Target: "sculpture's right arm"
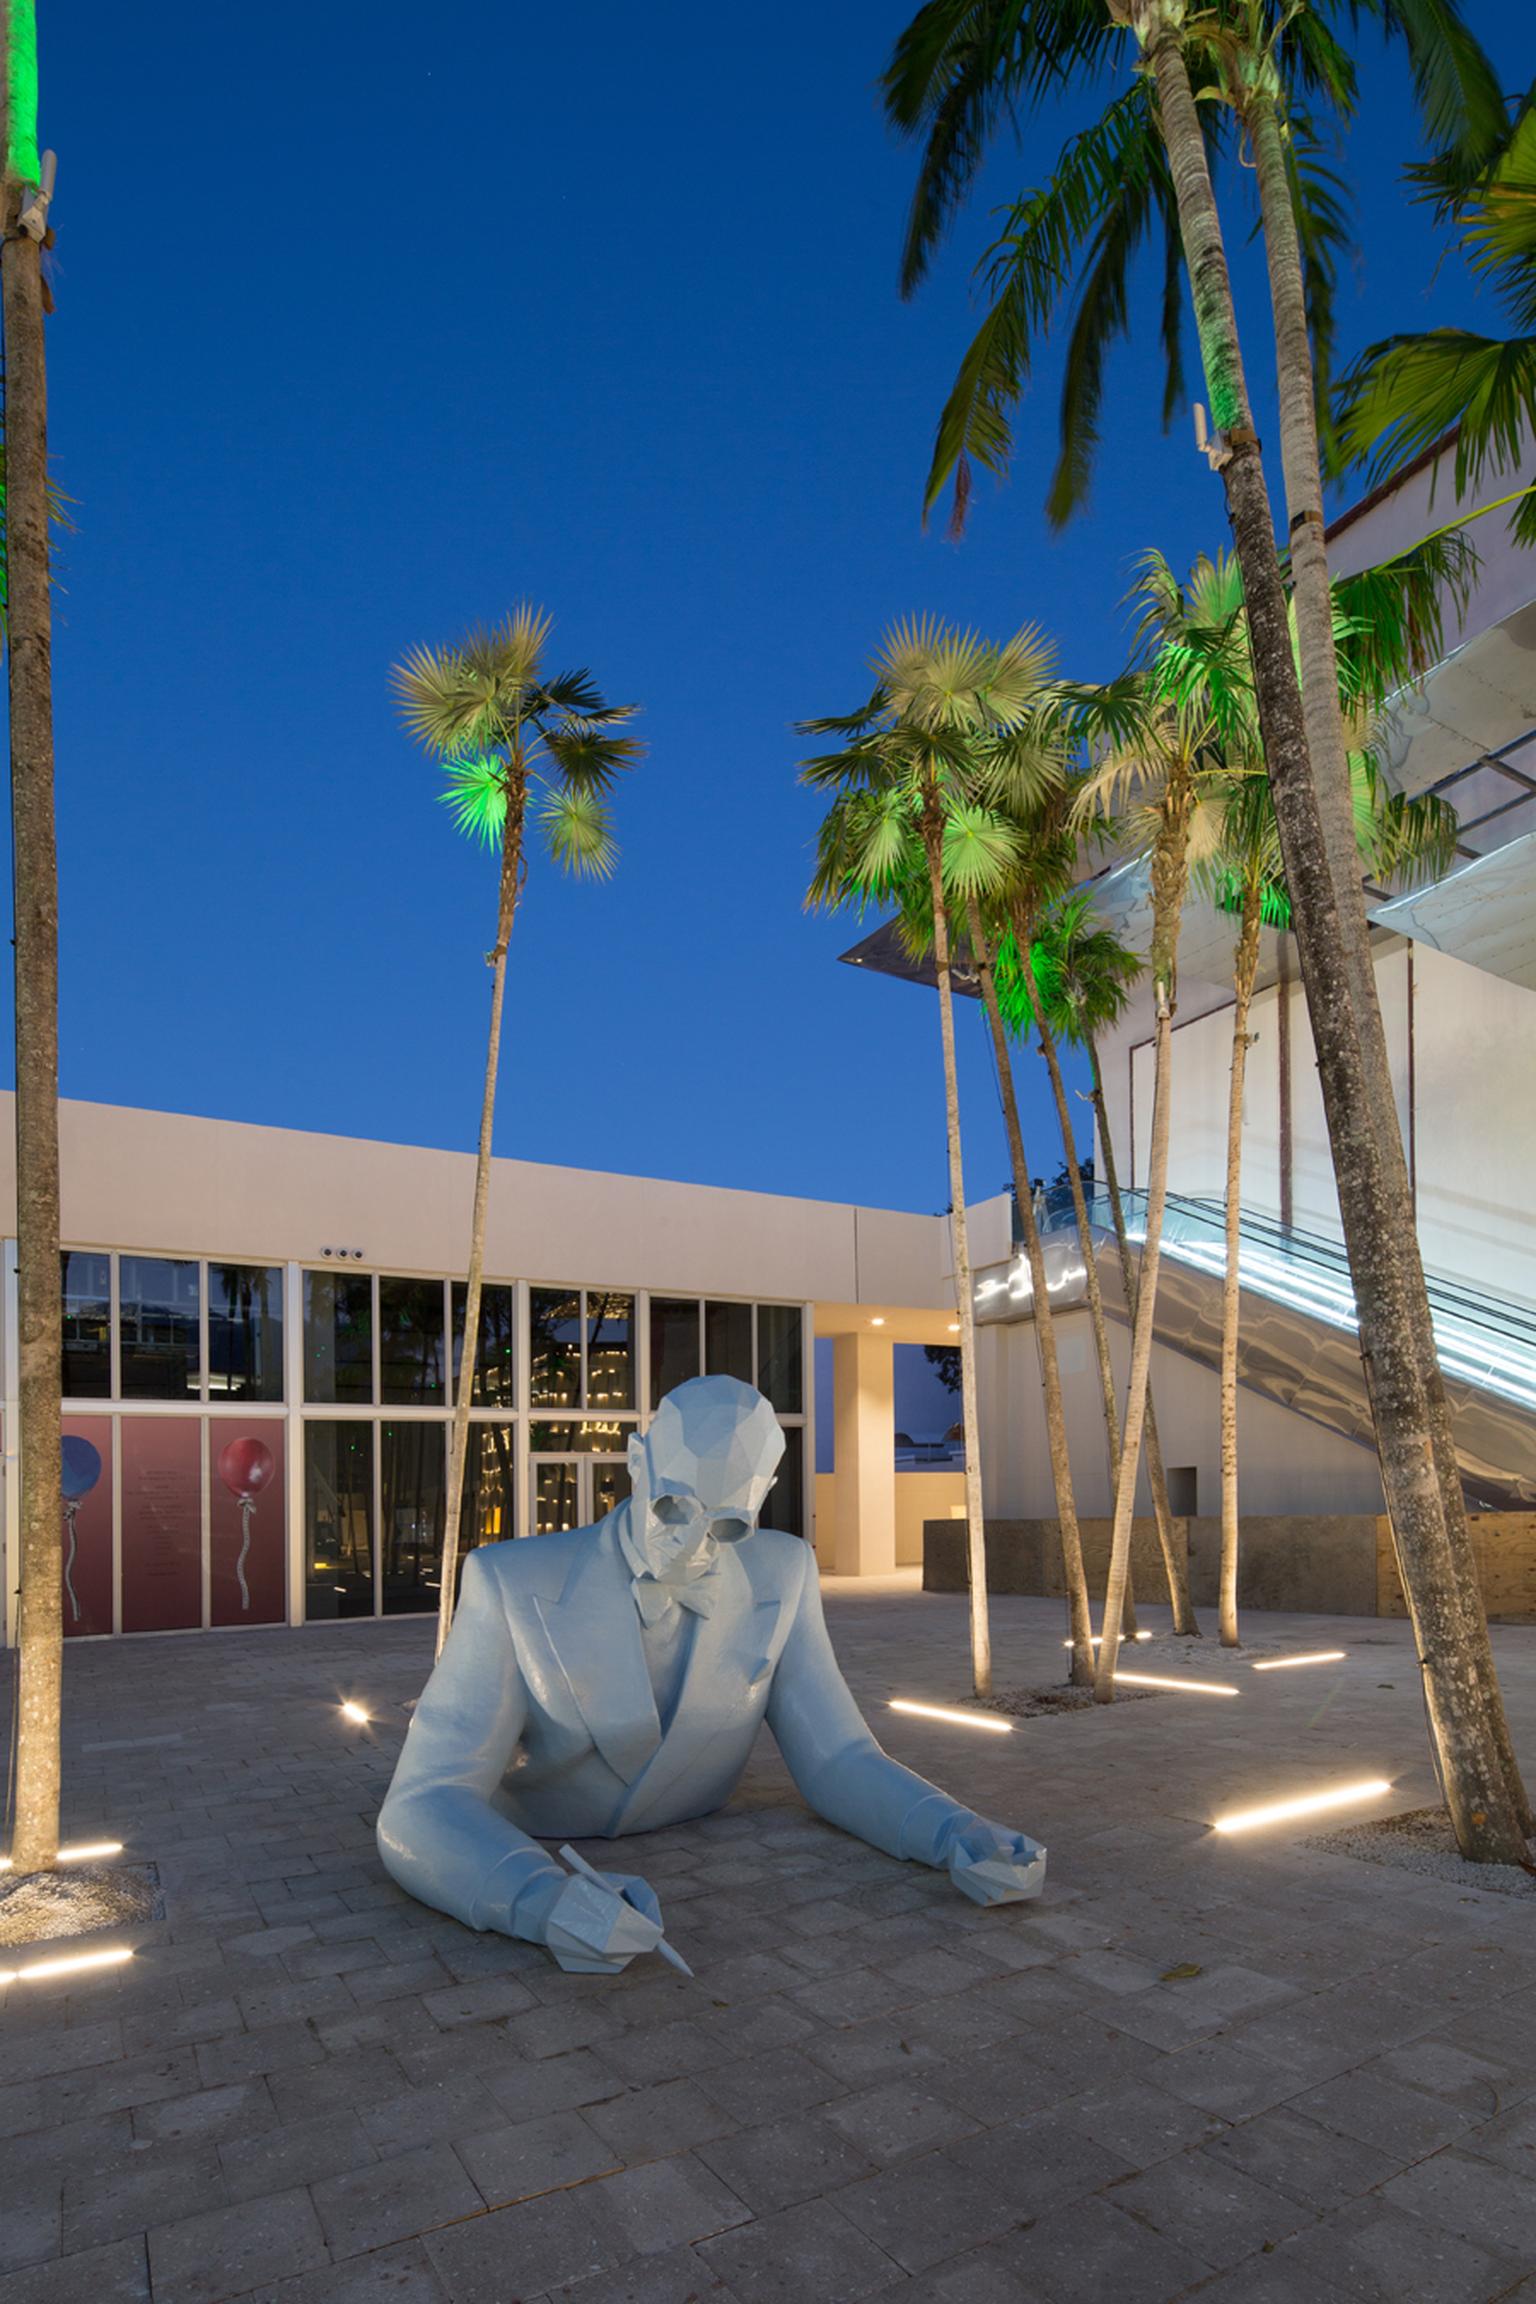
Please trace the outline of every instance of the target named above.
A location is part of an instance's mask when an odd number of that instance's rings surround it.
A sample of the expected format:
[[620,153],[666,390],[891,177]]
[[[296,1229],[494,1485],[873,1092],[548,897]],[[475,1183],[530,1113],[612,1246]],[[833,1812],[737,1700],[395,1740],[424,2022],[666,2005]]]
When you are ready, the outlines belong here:
[[488,1564],[471,1551],[465,1559],[460,1599],[447,1644],[415,1712],[376,1826],[379,1851],[387,1870],[411,1895],[477,1929],[494,1929],[540,1942],[545,1917],[568,1876],[542,1847],[505,1820],[492,1799],[515,1755],[526,1721],[527,1694],[500,1591]]

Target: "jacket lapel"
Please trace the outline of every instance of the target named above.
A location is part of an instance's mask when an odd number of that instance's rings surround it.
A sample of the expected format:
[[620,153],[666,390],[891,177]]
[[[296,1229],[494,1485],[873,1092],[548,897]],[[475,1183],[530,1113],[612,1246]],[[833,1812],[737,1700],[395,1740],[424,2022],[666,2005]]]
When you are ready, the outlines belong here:
[[633,1782],[612,1829],[618,1833],[642,1827],[645,1818],[688,1772],[704,1760],[715,1738],[739,1725],[747,1695],[771,1676],[774,1638],[781,1609],[779,1598],[758,1602],[753,1585],[733,1547],[722,1548],[715,1574],[719,1588],[711,1615],[695,1618],[689,1655],[671,1724],[647,1765]]
[[610,1513],[581,1553],[557,1601],[533,1601],[572,1698],[603,1759],[625,1783],[632,1785],[661,1746],[661,1730],[643,1650],[640,1622],[631,1588],[631,1575],[619,1546],[614,1515]]

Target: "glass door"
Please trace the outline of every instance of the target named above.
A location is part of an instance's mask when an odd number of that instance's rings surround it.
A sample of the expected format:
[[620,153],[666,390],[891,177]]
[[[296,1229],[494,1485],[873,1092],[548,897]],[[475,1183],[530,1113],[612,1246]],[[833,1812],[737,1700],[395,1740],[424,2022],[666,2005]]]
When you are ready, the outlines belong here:
[[531,1459],[532,1493],[532,1533],[545,1534],[586,1526],[602,1518],[630,1493],[629,1473],[623,1457],[533,1455]]

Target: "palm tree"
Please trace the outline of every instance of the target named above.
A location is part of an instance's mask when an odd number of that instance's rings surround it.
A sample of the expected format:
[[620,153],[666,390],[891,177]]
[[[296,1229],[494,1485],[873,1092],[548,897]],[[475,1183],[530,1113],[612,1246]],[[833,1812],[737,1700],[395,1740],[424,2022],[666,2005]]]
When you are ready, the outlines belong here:
[[926,878],[940,1009],[956,1313],[960,1336],[973,1680],[978,1697],[991,1693],[991,1660],[975,1362],[974,1316],[956,1068],[951,949],[947,895],[986,894],[1017,859],[1018,836],[1003,809],[1028,804],[1058,771],[1055,747],[1030,722],[1049,667],[1050,651],[1038,633],[1025,629],[1000,646],[927,617],[890,627],[872,663],[876,685],[867,703],[850,715],[801,722],[801,733],[842,738],[841,749],[802,764],[802,781],[834,796],[818,837],[818,860],[807,901],[814,906],[860,905],[899,893],[919,869]]
[[[1155,96],[1157,128],[1169,165],[1215,437],[1211,447],[1243,576],[1258,713],[1291,896],[1372,1403],[1387,1512],[1424,1670],[1427,1712],[1458,1847],[1477,1860],[1523,1862],[1531,1813],[1513,1754],[1481,1602],[1417,1240],[1363,915],[1348,835],[1347,764],[1342,732],[1328,729],[1338,695],[1312,570],[1298,624],[1307,695],[1303,695],[1258,435],[1253,423],[1219,212],[1214,194],[1183,0],[1104,0],[1112,23],[1130,34]],[[936,198],[963,190],[997,119],[1102,52],[1091,0],[934,0],[919,16],[931,93],[910,115],[939,147]],[[1428,19],[1457,33],[1414,49],[1421,101],[1454,80],[1454,101],[1477,96],[1478,52],[1452,0],[1392,1],[1391,23],[1417,42]],[[1299,397],[1291,370],[1303,354],[1294,323],[1295,247],[1270,245],[1296,217],[1288,201],[1265,200],[1265,228],[1287,419]],[[1296,423],[1283,424],[1287,482],[1299,481]],[[1293,533],[1313,525],[1301,497],[1287,504]],[[1299,36],[1322,22],[1314,9],[1286,21]],[[1282,59],[1306,53],[1298,35],[1274,53]],[[1312,401],[1317,385],[1307,346],[1306,395]]]
[[[1370,346],[1342,379],[1334,413],[1337,461],[1365,463],[1370,482],[1381,481],[1455,432],[1454,488],[1458,504],[1480,485],[1485,472],[1512,468],[1536,432],[1536,111],[1536,85],[1520,99],[1492,152],[1477,166],[1455,150],[1408,172],[1419,191],[1455,229],[1465,262],[1502,304],[1514,333],[1495,337],[1454,328],[1395,335]],[[1536,491],[1521,490],[1511,526],[1520,543],[1536,544]]]
[[[1095,920],[1087,894],[1079,890],[1062,898],[1042,917],[1031,941],[1028,979],[1012,942],[1000,959],[1000,973],[1006,972],[1010,1028],[1025,1033],[1034,1025],[1044,1046],[1067,1044],[1088,1056],[1098,1146],[1128,1316],[1134,1324],[1138,1293],[1137,1273],[1118,1178],[1097,1047],[1098,1035],[1117,1021],[1127,1002],[1130,987],[1145,971],[1145,959],[1123,946],[1111,931]],[[1170,1503],[1152,1390],[1149,1382],[1144,1439],[1145,1460],[1175,1636],[1201,1636],[1190,1594],[1186,1559]],[[1087,1241],[1090,1218],[1059,1063],[1052,1071],[1079,1236]],[[1096,1297],[1102,1319],[1102,1296],[1095,1271],[1090,1314]],[[1110,1461],[1118,1462],[1118,1428]],[[1107,1336],[1100,1355],[1107,1360]]]
[[20,1606],[12,1867],[17,1876],[55,1866],[60,1815],[63,1640],[60,1366],[62,1351],[58,1113],[58,907],[51,660],[50,492],[46,427],[45,301],[39,240],[19,219],[37,190],[35,70],[29,75],[30,12],[17,8],[7,26],[8,99],[0,278],[4,349],[3,605],[8,652],[15,959],[16,1162],[20,1449]]
[[1076,798],[1077,820],[1113,819],[1122,842],[1148,858],[1152,906],[1150,961],[1155,1017],[1153,1110],[1149,1146],[1147,1204],[1095,1692],[1100,1701],[1112,1701],[1154,1334],[1157,1279],[1167,1187],[1177,947],[1192,863],[1200,864],[1215,838],[1214,796],[1234,772],[1231,762],[1253,713],[1245,626],[1228,564],[1202,559],[1182,586],[1161,553],[1145,553],[1133,597],[1139,608],[1134,671],[1104,697],[1103,720],[1111,741]]
[[478,1344],[494,1113],[509,943],[527,867],[527,815],[531,803],[548,854],[564,870],[598,879],[610,876],[616,855],[607,800],[617,775],[642,757],[641,743],[616,731],[637,708],[606,705],[587,670],[547,674],[544,660],[553,619],[526,602],[493,629],[478,628],[447,648],[416,648],[393,670],[392,681],[402,719],[412,735],[444,766],[444,800],[461,832],[500,855],[496,937],[487,959],[493,976],[471,1228],[461,1363],[457,1378],[442,1557],[437,1653],[446,1641],[455,1606],[461,1511]]

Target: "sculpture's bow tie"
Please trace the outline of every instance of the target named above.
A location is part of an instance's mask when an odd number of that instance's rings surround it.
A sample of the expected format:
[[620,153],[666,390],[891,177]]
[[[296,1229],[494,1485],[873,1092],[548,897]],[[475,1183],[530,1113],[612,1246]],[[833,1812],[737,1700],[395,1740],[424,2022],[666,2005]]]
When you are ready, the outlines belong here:
[[718,1593],[717,1571],[712,1563],[709,1568],[691,1578],[658,1578],[648,1573],[635,1576],[632,1581],[632,1590],[641,1620],[648,1628],[665,1619],[676,1606],[680,1605],[698,1616],[707,1617],[713,1613]]

